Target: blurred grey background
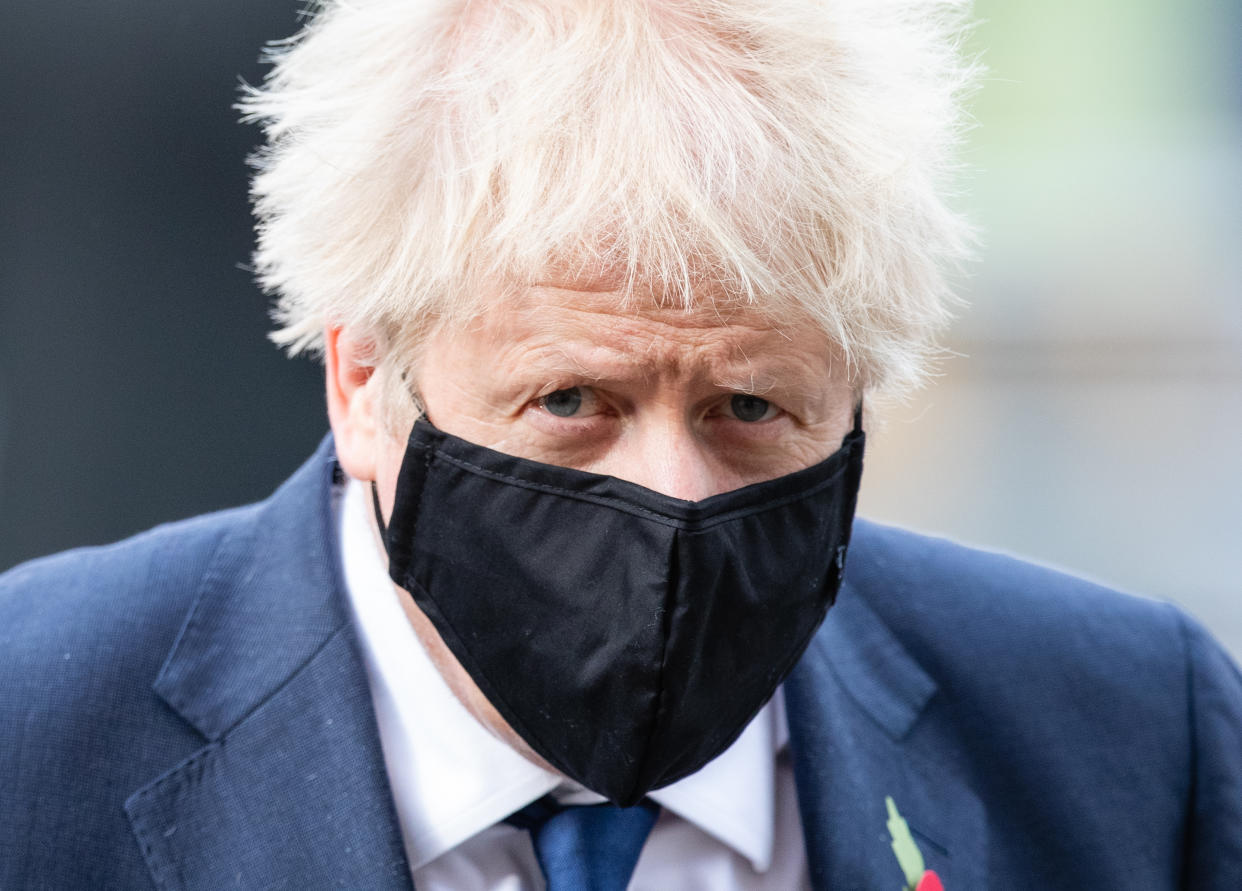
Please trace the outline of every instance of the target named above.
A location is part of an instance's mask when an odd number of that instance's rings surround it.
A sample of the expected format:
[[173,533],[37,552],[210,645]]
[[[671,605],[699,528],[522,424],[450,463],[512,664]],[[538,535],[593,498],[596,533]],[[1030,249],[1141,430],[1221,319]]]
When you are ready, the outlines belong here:
[[245,160],[257,133],[235,122],[239,79],[260,80],[259,50],[264,42],[297,29],[299,0],[110,0],[6,0],[0,38],[0,569],[36,555],[82,544],[105,542],[164,521],[260,498],[298,465],[325,432],[318,371],[308,362],[288,362],[266,342],[266,303],[243,268],[251,249]]
[[[1233,0],[1049,0],[1037,5],[978,0],[980,25],[970,40],[991,71],[973,106],[978,125],[968,140],[963,201],[981,226],[984,247],[940,379],[889,418],[870,440],[862,513],[1066,568],[1120,588],[1181,603],[1242,656],[1242,161],[1242,6]],[[298,1],[9,0],[0,48],[0,568],[65,547],[112,540],[160,522],[263,497],[305,457],[326,429],[317,366],[284,360],[266,341],[266,303],[243,268],[251,248],[244,159],[257,137],[231,110],[239,79],[260,80],[259,46],[298,28]]]
[[1062,567],[1126,590],[1180,603],[1208,624],[1237,657],[1242,655],[1242,7],[1234,0],[1049,0],[1035,5],[978,0],[975,10],[983,20],[971,42],[991,71],[974,105],[978,126],[970,135],[967,161],[974,167],[965,201],[982,230],[985,249],[965,292],[970,302],[954,330],[942,377],[872,436],[860,510],[872,516]]

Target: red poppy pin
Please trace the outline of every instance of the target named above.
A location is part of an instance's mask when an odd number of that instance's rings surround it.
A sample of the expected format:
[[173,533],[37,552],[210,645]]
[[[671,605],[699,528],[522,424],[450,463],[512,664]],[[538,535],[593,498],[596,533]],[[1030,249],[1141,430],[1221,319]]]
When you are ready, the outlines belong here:
[[892,849],[905,876],[906,884],[902,891],[944,891],[942,882],[934,871],[925,869],[923,858],[912,837],[905,819],[900,815],[892,798],[886,797],[888,816],[887,826],[892,840]]

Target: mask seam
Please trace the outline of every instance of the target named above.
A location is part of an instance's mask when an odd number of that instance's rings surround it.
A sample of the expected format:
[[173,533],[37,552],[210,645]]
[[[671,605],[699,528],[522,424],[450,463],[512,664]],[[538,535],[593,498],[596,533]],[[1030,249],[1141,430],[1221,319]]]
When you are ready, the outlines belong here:
[[669,573],[670,577],[666,585],[661,622],[661,649],[659,669],[656,681],[658,691],[654,719],[644,747],[647,756],[636,773],[639,778],[645,777],[652,752],[651,747],[666,719],[667,687],[665,682],[673,616],[676,605],[676,594],[679,588],[680,563],[679,548],[679,529],[671,537],[668,561],[676,566],[676,572]]
[[[474,474],[506,482],[519,487],[561,496],[573,500],[595,504],[632,515],[643,515],[655,522],[692,534],[710,529],[722,523],[751,516],[812,497],[835,482],[838,477],[848,469],[848,454],[840,465],[828,477],[806,490],[747,508],[736,509],[698,523],[694,521],[675,518],[659,512],[626,503],[615,497],[591,495],[543,483],[538,483],[488,469],[452,455],[438,452],[439,457],[446,461]],[[853,443],[848,448],[853,449]]]

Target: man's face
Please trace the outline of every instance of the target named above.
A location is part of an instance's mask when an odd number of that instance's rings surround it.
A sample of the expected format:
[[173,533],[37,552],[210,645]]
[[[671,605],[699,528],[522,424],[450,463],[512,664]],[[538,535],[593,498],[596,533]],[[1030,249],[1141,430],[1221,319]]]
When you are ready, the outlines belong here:
[[[466,328],[443,330],[430,338],[413,377],[430,421],[443,431],[479,445],[524,458],[614,476],[676,498],[697,500],[810,467],[837,450],[851,426],[854,397],[842,361],[825,336],[810,324],[776,328],[755,310],[617,309],[620,300],[612,292],[547,285],[534,288]],[[376,481],[384,514],[390,513],[408,431],[385,433],[377,415],[378,388],[356,356],[364,354],[337,330],[327,336],[328,400],[339,460],[355,479]],[[401,597],[411,623],[451,688],[478,720],[536,763],[542,763],[496,713],[409,597]]]

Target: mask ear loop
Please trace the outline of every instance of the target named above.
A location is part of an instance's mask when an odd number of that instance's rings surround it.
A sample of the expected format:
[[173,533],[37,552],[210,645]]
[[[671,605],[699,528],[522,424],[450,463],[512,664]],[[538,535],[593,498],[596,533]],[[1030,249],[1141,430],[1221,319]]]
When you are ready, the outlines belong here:
[[853,421],[853,433],[862,433],[863,409],[863,402],[861,398],[855,406]]
[[372,481],[370,485],[374,514],[379,529],[381,540],[387,553],[388,549],[387,534],[387,526],[382,515],[382,511],[376,482]]
[[[377,483],[373,480],[370,485],[374,515],[380,533],[380,537],[386,553],[389,551],[387,525],[383,517],[378,491]],[[409,392],[416,410],[420,418],[433,426],[422,399],[417,390],[411,388]],[[404,382],[407,378],[407,373],[403,371],[400,376]]]

